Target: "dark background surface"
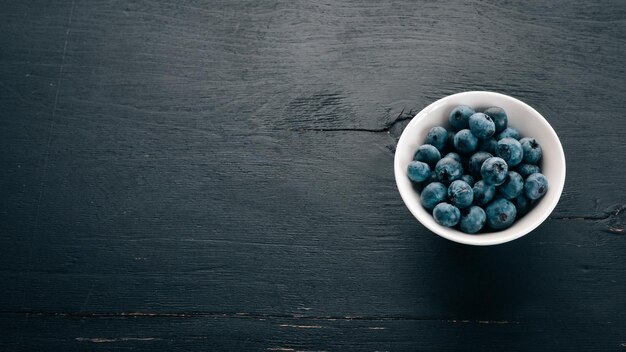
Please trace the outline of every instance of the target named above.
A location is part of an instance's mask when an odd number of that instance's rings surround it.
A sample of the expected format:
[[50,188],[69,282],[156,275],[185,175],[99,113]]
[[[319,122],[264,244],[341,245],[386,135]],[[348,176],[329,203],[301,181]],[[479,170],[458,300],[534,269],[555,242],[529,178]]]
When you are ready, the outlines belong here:
[[[626,129],[626,2],[534,1],[295,1],[72,1],[0,1],[0,350],[207,350],[332,351],[337,350],[626,351],[626,238],[624,233]],[[568,163],[567,183],[560,203],[549,219],[533,233],[509,244],[486,248],[458,245],[430,233],[413,218],[400,199],[393,176],[393,149],[407,119],[432,101],[454,92],[492,89],[524,100],[546,116],[562,140]]]

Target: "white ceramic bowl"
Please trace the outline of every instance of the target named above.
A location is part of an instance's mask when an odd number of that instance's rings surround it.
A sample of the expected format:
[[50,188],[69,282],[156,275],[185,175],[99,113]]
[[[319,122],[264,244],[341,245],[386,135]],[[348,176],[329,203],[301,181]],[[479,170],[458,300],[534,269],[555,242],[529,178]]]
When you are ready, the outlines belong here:
[[[470,91],[447,96],[431,104],[418,113],[407,126],[400,137],[395,154],[394,165],[396,181],[401,197],[412,214],[426,227],[440,236],[456,242],[472,245],[494,245],[514,240],[528,233],[540,225],[550,214],[557,205],[565,183],[566,165],[564,153],[558,136],[544,117],[526,103],[506,95],[484,91]],[[548,191],[532,209],[529,213],[519,219],[509,228],[502,231],[479,234],[466,234],[460,231],[437,224],[429,211],[422,207],[419,195],[413,187],[407,175],[407,167],[418,147],[424,143],[427,133],[432,127],[439,126],[449,127],[448,118],[450,111],[456,106],[462,104],[467,105],[478,111],[494,106],[502,107],[508,113],[509,125],[517,129],[523,137],[534,137],[542,147],[543,154],[541,166],[543,174],[547,177],[549,186]]]

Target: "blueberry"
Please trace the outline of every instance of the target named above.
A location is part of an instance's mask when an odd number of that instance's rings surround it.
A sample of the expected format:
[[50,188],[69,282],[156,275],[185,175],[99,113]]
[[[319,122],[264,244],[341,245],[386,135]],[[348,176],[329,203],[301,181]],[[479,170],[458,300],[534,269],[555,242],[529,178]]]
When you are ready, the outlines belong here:
[[447,187],[443,184],[439,182],[432,182],[425,187],[422,191],[420,197],[422,205],[427,209],[433,209],[437,204],[442,202],[446,200],[447,194]]
[[514,205],[516,208],[517,213],[518,217],[520,217],[526,214],[530,209],[531,205],[531,201],[523,194],[522,194],[517,197],[511,200],[511,201]]
[[433,212],[433,216],[436,222],[443,226],[452,227],[456,225],[460,220],[461,215],[460,210],[456,207],[448,203],[440,203],[434,208]]
[[477,206],[472,206],[462,212],[460,223],[460,230],[466,233],[472,234],[476,233],[482,229],[486,221],[486,213],[481,207]]
[[540,173],[541,171],[540,167],[536,165],[521,163],[516,166],[516,170],[524,179],[528,177],[530,175],[534,173]]
[[498,157],[493,157],[484,161],[481,168],[481,175],[486,184],[489,184],[497,186],[503,183],[507,177],[508,167],[505,161]]
[[524,193],[529,199],[534,200],[541,198],[547,192],[548,188],[548,180],[543,174],[539,173],[533,173],[526,178],[524,186]]
[[507,137],[499,140],[496,150],[496,155],[506,161],[508,166],[514,166],[518,164],[522,161],[523,157],[523,150],[521,144],[515,139]]
[[513,171],[509,171],[506,179],[504,183],[498,187],[499,192],[502,197],[509,200],[518,197],[522,193],[524,186],[524,181],[522,177],[518,173]]
[[448,188],[448,197],[452,204],[461,209],[467,207],[471,205],[473,200],[473,190],[471,185],[462,180],[457,180],[452,182]]
[[430,129],[426,137],[426,144],[432,145],[440,151],[446,146],[448,135],[448,131],[442,127],[438,126]]
[[456,131],[469,128],[469,118],[475,111],[471,107],[464,105],[459,105],[452,110],[449,116],[449,122],[452,127]]
[[443,158],[436,164],[435,171],[439,181],[448,184],[453,181],[460,179],[463,174],[463,169],[461,163],[452,158]]
[[425,145],[420,146],[414,155],[414,161],[421,161],[433,166],[441,159],[440,151],[432,145],[428,144],[423,144]]
[[457,151],[462,154],[467,154],[473,152],[477,147],[478,139],[473,135],[469,129],[463,129],[455,134],[454,139],[454,146]]
[[448,131],[448,133],[446,143],[444,149],[446,151],[452,151],[454,147],[454,138],[455,132],[451,131]]
[[424,187],[433,182],[437,182],[438,180],[436,175],[435,172],[431,172],[429,177],[422,182],[421,185],[423,187]]
[[470,175],[465,174],[465,175],[462,176],[461,179],[462,180],[469,184],[469,185],[473,185],[475,182],[474,178]]
[[486,208],[486,216],[488,225],[493,229],[498,230],[506,229],[512,225],[515,220],[516,216],[516,209],[514,205],[508,200],[504,199],[497,199],[489,204]]
[[523,138],[519,141],[522,147],[523,151],[523,162],[530,164],[537,164],[542,156],[542,150],[541,146],[537,143],[535,139],[527,137]]
[[495,140],[500,140],[504,138],[512,138],[518,140],[520,139],[520,133],[515,129],[511,127],[508,127],[501,132],[495,135]]
[[473,187],[474,203],[480,206],[483,206],[492,201],[496,193],[496,189],[495,186],[486,183],[482,180],[475,183]]
[[454,152],[450,152],[443,157],[446,158],[452,158],[457,161],[460,162],[462,160],[459,154]]
[[493,136],[495,132],[495,126],[494,122],[489,115],[482,113],[476,113],[471,115],[469,119],[469,129],[477,138],[482,140],[487,139]]
[[419,161],[411,161],[408,166],[407,170],[408,176],[411,181],[417,182],[421,182],[429,178],[431,174],[431,170],[429,165],[423,162]]
[[503,108],[497,107],[490,107],[483,112],[488,115],[492,118],[495,125],[495,129],[496,133],[499,133],[506,129],[508,124],[508,117],[506,113]]
[[488,138],[490,139],[483,140],[479,140],[478,147],[476,148],[480,151],[484,151],[489,153],[493,155],[495,155],[495,153],[497,145],[497,140],[493,138]]
[[486,225],[495,230],[502,230],[512,226],[515,220],[529,212],[533,203],[547,192],[548,182],[538,165],[542,157],[542,149],[534,138],[522,138],[516,129],[508,126],[508,116],[502,108],[494,107],[486,109],[484,113],[476,113],[470,106],[460,105],[451,110],[449,120],[452,130],[439,126],[431,128],[426,137],[426,144],[419,147],[407,168],[407,174],[417,191],[421,190],[420,197],[423,207],[431,211],[435,221],[444,226],[453,227],[457,225],[460,230],[466,233],[477,233]]
[[469,162],[468,168],[470,173],[476,177],[480,177],[481,171],[481,167],[484,161],[492,157],[493,157],[493,155],[487,152],[479,151],[475,153],[470,157]]

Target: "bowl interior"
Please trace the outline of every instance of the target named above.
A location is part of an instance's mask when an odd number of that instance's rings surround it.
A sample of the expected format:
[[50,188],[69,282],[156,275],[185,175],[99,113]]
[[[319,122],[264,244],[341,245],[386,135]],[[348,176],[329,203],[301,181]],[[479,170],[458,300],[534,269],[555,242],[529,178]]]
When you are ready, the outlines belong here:
[[[536,110],[519,100],[499,93],[475,91],[455,94],[438,100],[421,111],[405,128],[398,143],[395,155],[394,166],[396,181],[402,198],[410,211],[421,223],[432,231],[448,239],[462,243],[476,245],[491,245],[507,242],[520,237],[531,231],[542,223],[549,215],[557,204],[563,189],[565,178],[565,159],[563,150],[557,135],[549,124]],[[543,174],[547,177],[549,185],[548,191],[529,213],[515,222],[512,227],[502,231],[474,235],[466,234],[455,229],[444,227],[436,223],[429,212],[422,207],[419,196],[407,176],[407,167],[418,147],[424,143],[427,133],[432,127],[439,126],[449,127],[448,114],[458,104],[466,104],[479,112],[491,106],[499,106],[506,110],[509,120],[509,125],[519,130],[522,137],[534,137],[542,147],[543,154],[541,167]]]

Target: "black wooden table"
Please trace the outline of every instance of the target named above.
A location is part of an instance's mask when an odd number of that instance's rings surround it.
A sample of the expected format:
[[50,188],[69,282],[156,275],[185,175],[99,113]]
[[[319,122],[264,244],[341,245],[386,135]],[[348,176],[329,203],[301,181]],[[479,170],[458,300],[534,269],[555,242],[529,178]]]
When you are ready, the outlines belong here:
[[[13,0],[0,2],[0,350],[51,351],[101,350],[438,351],[626,351],[626,238],[624,233],[626,129],[626,5],[625,1],[419,1],[169,1]],[[409,214],[397,191],[393,175],[394,147],[403,127],[418,110],[444,95],[467,90],[493,90],[524,100],[546,116],[561,138],[568,163],[566,187],[559,204],[547,222],[529,235],[506,245],[479,248],[452,243],[429,232]]]

